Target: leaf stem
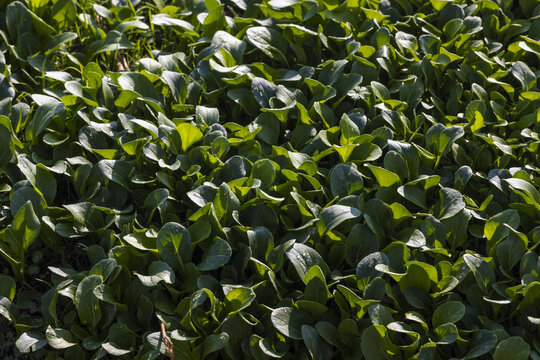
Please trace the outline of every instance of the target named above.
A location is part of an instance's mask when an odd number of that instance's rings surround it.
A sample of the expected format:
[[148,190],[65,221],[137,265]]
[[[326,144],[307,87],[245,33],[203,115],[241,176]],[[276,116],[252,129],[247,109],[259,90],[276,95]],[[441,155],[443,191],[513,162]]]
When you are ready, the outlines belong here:
[[437,156],[436,161],[434,167],[434,169],[437,169],[440,161],[441,160],[441,156]]

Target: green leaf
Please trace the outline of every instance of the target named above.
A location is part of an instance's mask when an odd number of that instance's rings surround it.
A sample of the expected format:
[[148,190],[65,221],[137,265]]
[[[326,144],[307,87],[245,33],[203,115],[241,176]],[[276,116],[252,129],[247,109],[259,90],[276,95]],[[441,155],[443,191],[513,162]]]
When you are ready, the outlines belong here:
[[384,265],[388,265],[389,260],[386,254],[381,252],[374,252],[364,257],[358,264],[356,268],[356,276],[358,288],[362,290],[375,278],[382,275],[381,271],[376,270],[376,266],[380,264]]
[[180,103],[184,103],[186,99],[187,95],[187,84],[184,78],[181,74],[175,72],[169,71],[163,71],[162,76],[162,80],[166,83],[170,90],[175,100]]
[[14,40],[20,37],[24,33],[31,31],[31,18],[28,13],[28,9],[19,1],[15,1],[8,6],[5,15],[5,19],[7,27],[10,37]]
[[223,183],[218,189],[216,197],[214,201],[214,206],[218,220],[223,218],[228,219],[232,219],[233,212],[240,210],[241,206],[240,202],[227,183]]
[[323,305],[326,304],[327,300],[331,295],[328,290],[325,279],[324,275],[321,268],[317,265],[315,265],[309,269],[304,279],[306,286],[304,293],[304,297],[306,300],[313,301],[317,302]]
[[228,314],[227,316],[231,316],[240,311],[250,306],[251,303],[255,300],[256,296],[254,292],[251,288],[243,287],[236,288],[232,288],[226,293],[224,302],[225,310]]
[[343,197],[356,193],[363,188],[363,180],[361,174],[352,166],[348,164],[338,164],[332,169],[330,177],[330,188],[333,196],[336,197],[336,196]]
[[10,208],[11,213],[14,217],[20,209],[25,205],[27,201],[30,201],[37,216],[40,217],[46,214],[47,205],[45,200],[42,195],[37,192],[34,188],[30,187],[21,187],[13,192],[11,197]]
[[317,265],[324,271],[322,272],[328,273],[329,271],[328,265],[324,262],[323,258],[312,248],[303,244],[296,243],[286,251],[286,255],[293,265],[298,275],[302,281],[305,281],[305,277],[309,270],[312,266]]
[[510,359],[519,360],[525,360],[529,359],[530,350],[530,346],[521,337],[517,336],[512,336],[501,341],[497,346],[493,355],[493,359],[496,360]]
[[302,311],[295,308],[287,307],[280,307],[272,311],[270,319],[274,327],[282,334],[290,338],[298,340],[302,340],[302,326],[311,324],[312,322],[310,317]]
[[257,77],[253,79],[251,87],[252,88],[252,92],[260,107],[265,108],[270,108],[270,99],[276,95],[277,86],[267,80],[262,78]]
[[2,142],[4,151],[0,152],[0,171],[2,171],[5,166],[12,160],[14,153],[14,144],[12,139],[12,135],[10,130],[10,126],[9,119],[3,116],[0,116],[0,144]]
[[191,236],[188,230],[183,226],[174,222],[169,222],[162,227],[159,231],[156,242],[158,250],[166,248],[169,244],[173,245],[175,253],[181,258],[184,264],[185,264],[191,261]]
[[323,84],[318,81],[313,79],[308,78],[304,80],[313,95],[312,101],[322,104],[331,99],[336,97],[337,93],[336,88]]
[[131,182],[129,178],[134,169],[130,163],[126,161],[122,160],[102,160],[97,163],[97,168],[100,173],[107,179],[111,181],[115,182],[121,185],[126,189],[130,189],[130,182]]
[[275,60],[282,60],[286,63],[288,63],[286,56],[280,49],[287,49],[288,45],[287,42],[279,32],[272,28],[259,26],[247,28],[245,36],[250,43],[260,50],[267,56]]
[[468,254],[464,254],[463,258],[467,265],[473,273],[475,277],[477,283],[480,288],[484,293],[488,293],[490,288],[495,282],[495,274],[493,270],[486,261],[478,257]]
[[313,327],[309,325],[302,325],[301,330],[303,340],[307,347],[310,354],[313,359],[318,359],[322,360],[331,359],[333,354],[333,350],[319,335],[317,330]]
[[48,127],[52,119],[56,116],[63,116],[65,113],[65,108],[63,103],[55,101],[55,102],[46,103],[40,106],[35,113],[25,132],[26,138],[31,141],[37,138],[40,133]]
[[2,297],[1,299],[0,297],[0,316],[2,316],[6,319],[11,322],[16,318],[18,312],[16,307],[14,303],[7,298],[6,297]]
[[391,234],[391,221],[387,221],[393,218],[393,213],[391,207],[381,200],[376,198],[372,198],[366,202],[363,208],[364,218],[368,227],[374,233],[382,240]]
[[122,50],[131,49],[133,45],[124,34],[115,30],[111,30],[113,31],[108,32],[105,38],[101,40],[97,40],[91,43],[88,49],[88,52],[91,57],[94,57],[99,54],[105,52],[116,52]]
[[518,308],[521,310],[530,309],[536,308],[536,305],[540,299],[540,282],[533,282],[527,286],[523,292],[523,299]]
[[[32,11],[26,8],[25,7],[25,12],[29,15],[32,21],[36,33],[39,34],[47,35],[47,36],[55,34],[57,31],[43,19],[37,15]],[[13,3],[13,5],[17,5],[23,7],[25,6],[18,1],[17,1]]]
[[[519,213],[514,209],[507,209],[502,212],[493,216],[487,220],[484,226],[484,234],[490,243],[494,244],[505,238],[509,233],[511,228],[515,229],[519,226],[520,220]],[[506,223],[509,227],[505,226]]]
[[273,8],[276,9],[280,9],[295,5],[295,4],[299,3],[299,0],[271,0],[267,3]]
[[225,6],[226,5],[222,4],[217,6],[211,10],[204,20],[203,27],[203,34],[207,36],[212,35],[219,30],[225,29],[227,24],[225,20],[224,11]]
[[351,119],[347,114],[343,114],[342,118],[340,120],[340,126],[342,134],[345,140],[345,143],[351,143],[353,140],[361,135],[361,131],[358,125],[354,122]]
[[524,63],[522,61],[518,61],[513,64],[511,72],[513,76],[521,83],[522,89],[524,91],[529,91],[535,86],[536,82],[536,76],[532,70]]
[[510,272],[513,267],[519,263],[523,255],[526,253],[528,241],[527,237],[523,234],[516,231],[511,231],[507,238],[497,245],[496,251],[497,257],[501,267],[507,271]]
[[345,206],[341,205],[331,205],[323,210],[319,215],[319,221],[317,224],[317,228],[318,232],[322,235],[333,229],[339,225],[343,222],[347,220],[359,217],[361,215],[361,211],[354,207]]
[[232,89],[227,91],[227,96],[234,102],[242,107],[244,111],[250,115],[254,115],[258,113],[259,105],[254,96],[252,91],[251,91],[246,88],[238,88]]
[[262,127],[262,129],[257,133],[257,137],[266,143],[272,145],[277,145],[278,140],[280,135],[280,121],[276,117],[276,116],[270,113],[263,113],[255,119],[254,124],[258,127]]
[[444,156],[451,150],[452,144],[460,138],[464,136],[464,131],[462,127],[458,126],[454,126],[446,127],[438,122],[430,128],[426,133],[425,137],[427,146],[430,151],[440,156]]
[[449,188],[444,187],[439,191],[440,195],[440,204],[438,208],[438,216],[439,220],[442,220],[450,218],[458,213],[465,208],[465,203],[462,195],[459,191]]
[[275,349],[272,343],[272,341],[266,338],[259,341],[258,344],[263,353],[273,358],[282,358],[285,354],[285,352],[280,352]]
[[107,353],[112,355],[115,356],[122,356],[127,354],[131,351],[118,348],[114,343],[108,342],[104,342],[106,343],[101,344],[101,346]]
[[398,45],[401,49],[401,50],[405,49],[410,50],[413,54],[417,51],[418,47],[418,43],[416,38],[412,35],[404,32],[399,31],[395,34],[395,38]]
[[210,125],[219,123],[220,116],[219,115],[219,111],[217,108],[211,107],[202,106],[198,105],[197,107],[196,105],[196,116],[197,122],[198,124],[201,119],[203,123],[207,125]]
[[267,259],[269,253],[273,250],[274,246],[274,241],[272,233],[266,227],[262,226],[258,226],[253,229],[247,231],[247,235],[252,256],[258,259],[263,260]]
[[133,72],[122,74],[117,80],[122,89],[132,91],[144,97],[152,98],[157,100],[161,99],[161,97],[150,80],[142,74]]
[[18,211],[13,220],[12,228],[13,235],[17,238],[23,251],[26,251],[29,247],[37,238],[41,229],[41,224],[34,211],[33,206],[31,201],[27,201]]
[[455,174],[454,181],[454,188],[459,191],[463,191],[463,190],[468,182],[471,178],[473,174],[472,170],[469,166],[465,165],[464,165],[457,170]]
[[253,163],[251,171],[251,176],[260,180],[263,186],[266,187],[271,186],[274,182],[276,178],[276,168],[278,165],[272,161],[268,159],[263,158]]
[[517,194],[522,197],[524,201],[528,204],[534,205],[540,212],[540,193],[530,182],[517,178],[511,178],[509,179],[504,179],[512,189]]
[[372,325],[364,330],[361,337],[361,346],[362,352],[366,360],[377,360],[396,359],[400,358],[400,354],[399,349],[390,341],[385,327],[381,325]]
[[201,207],[205,206],[206,204],[211,203],[214,199],[216,195],[218,188],[211,183],[207,183],[198,187],[191,191],[186,194],[191,201],[197,205]]
[[229,182],[235,180],[243,178],[247,175],[247,168],[246,170],[248,164],[245,158],[240,156],[236,155],[227,160],[223,166],[221,170],[221,178],[225,181]]
[[13,301],[14,299],[16,288],[16,284],[12,277],[5,275],[0,275],[0,297],[4,297],[10,299],[8,300]]
[[201,263],[197,266],[199,270],[204,271],[209,271],[217,269],[225,265],[229,260],[231,258],[232,250],[228,242],[220,238],[216,238],[212,243],[209,248],[205,250],[202,259]]
[[43,196],[49,204],[53,203],[57,190],[57,183],[53,174],[41,164],[37,166],[24,155],[19,155],[17,166],[30,182]]
[[98,106],[98,103],[96,102],[92,99],[85,93],[82,85],[77,81],[68,81],[64,83],[64,86],[68,92],[72,95],[81,99],[87,104],[91,106]]
[[194,26],[188,22],[187,21],[171,17],[171,16],[165,13],[159,13],[161,14],[156,14],[152,16],[152,23],[153,25],[162,26],[166,26],[177,27],[188,30],[194,30]]
[[142,275],[135,272],[134,273],[139,279],[144,286],[151,287],[156,286],[159,282],[163,281],[167,284],[173,284],[175,281],[175,276],[174,272],[168,264],[164,262],[160,261],[154,261],[149,265],[148,270],[148,275]]
[[189,123],[180,123],[176,128],[179,134],[180,134],[182,151],[185,153],[192,145],[199,141],[203,138],[203,133],[195,126]]
[[459,335],[458,330],[455,324],[451,323],[447,323],[440,325],[433,330],[436,336],[437,344],[447,345],[454,343],[457,339]]
[[470,343],[469,351],[465,354],[466,355],[462,358],[466,360],[471,359],[475,359],[487,353],[493,349],[496,345],[498,341],[497,336],[490,331],[485,329],[481,329],[474,332],[472,339]]
[[204,347],[203,357],[206,357],[207,355],[220,350],[226,346],[229,340],[229,335],[224,332],[220,334],[212,334],[205,338],[203,347]]
[[47,42],[47,50],[44,54],[49,54],[53,52],[66,43],[74,40],[79,36],[75,33],[71,32],[65,32],[54,36]]
[[338,60],[336,61],[330,61],[325,64],[320,72],[318,77],[318,81],[326,85],[333,85],[340,78],[343,73],[345,66],[348,62],[347,60]]
[[328,343],[334,346],[339,347],[341,343],[338,332],[336,327],[330,323],[326,321],[319,321],[315,326],[320,336]]
[[374,94],[377,98],[382,100],[386,100],[390,99],[390,94],[387,88],[382,84],[376,81],[372,81],[370,84],[372,88]]
[[114,273],[117,268],[117,261],[114,259],[107,258],[101,260],[95,264],[89,272],[89,275],[93,275],[96,274],[102,276],[104,280],[108,280],[107,279],[110,275]]
[[391,187],[396,184],[400,184],[400,177],[395,173],[384,168],[372,165],[366,165],[371,171],[375,177],[379,186],[384,187]]
[[230,53],[237,63],[243,63],[242,58],[246,48],[246,42],[239,39],[225,31],[217,31],[213,36],[212,40],[212,44],[221,46],[222,48],[226,49],[228,53]]
[[15,91],[13,87],[9,84],[8,80],[5,76],[0,74],[0,98],[4,99],[9,97],[10,98],[16,97],[15,96]]
[[34,352],[44,347],[47,343],[47,339],[41,334],[33,332],[25,332],[16,340],[15,345],[20,352],[24,354],[25,353]]
[[422,51],[427,55],[433,55],[437,54],[441,43],[440,39],[431,35],[427,34],[428,35],[421,35],[418,39],[419,46]]
[[438,306],[433,313],[432,321],[433,327],[437,327],[440,325],[447,323],[455,323],[462,319],[465,314],[465,306],[461,302],[455,301],[448,301]]
[[87,325],[90,329],[94,329],[102,318],[102,312],[100,308],[99,300],[94,295],[94,289],[98,286],[102,284],[103,280],[101,276],[97,275],[91,275],[86,277],[78,284],[73,301],[81,322],[82,324]]
[[408,289],[412,288],[421,290],[427,294],[429,292],[431,285],[429,275],[424,267],[416,263],[412,263],[414,264],[409,265],[407,269],[406,275],[401,278],[399,282],[400,289],[404,292]]
[[107,352],[111,353],[110,350],[114,347],[117,354],[121,349],[124,354],[129,352],[135,347],[136,343],[136,334],[126,325],[119,322],[114,324],[109,327],[108,336],[108,342],[110,346],[106,348]]
[[63,329],[54,329],[50,326],[48,326],[46,332],[46,337],[49,344],[52,348],[57,349],[64,349],[77,345],[74,341],[73,335],[67,330]]
[[153,191],[148,194],[145,199],[144,203],[144,207],[147,208],[153,212],[155,210],[159,208],[166,202],[169,197],[169,192],[167,189],[161,188]]

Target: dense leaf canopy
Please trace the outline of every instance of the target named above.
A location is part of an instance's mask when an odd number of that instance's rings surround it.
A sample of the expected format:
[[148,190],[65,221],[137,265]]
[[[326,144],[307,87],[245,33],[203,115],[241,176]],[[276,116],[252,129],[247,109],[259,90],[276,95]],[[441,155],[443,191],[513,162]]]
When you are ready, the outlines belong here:
[[0,301],[0,358],[5,359],[318,359],[476,359],[515,360],[540,359],[540,5],[539,0],[109,0],[0,0]]

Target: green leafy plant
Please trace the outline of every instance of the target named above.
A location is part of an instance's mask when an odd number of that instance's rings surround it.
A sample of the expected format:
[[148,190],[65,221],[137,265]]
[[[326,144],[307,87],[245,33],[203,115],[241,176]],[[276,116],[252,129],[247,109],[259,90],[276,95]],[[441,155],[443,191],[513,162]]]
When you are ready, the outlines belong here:
[[1,358],[70,359],[369,359],[540,359],[540,89],[540,5],[534,0],[483,1],[189,0],[49,0],[0,1],[0,354]]

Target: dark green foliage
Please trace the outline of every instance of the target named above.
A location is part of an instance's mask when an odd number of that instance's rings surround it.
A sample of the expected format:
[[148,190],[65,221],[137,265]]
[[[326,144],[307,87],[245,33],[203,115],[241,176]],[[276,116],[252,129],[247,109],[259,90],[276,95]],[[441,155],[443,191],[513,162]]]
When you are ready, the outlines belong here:
[[48,359],[318,359],[470,359],[540,359],[540,87],[540,6],[537,0],[373,0],[238,0],[99,0],[0,0],[0,309],[0,357]]

